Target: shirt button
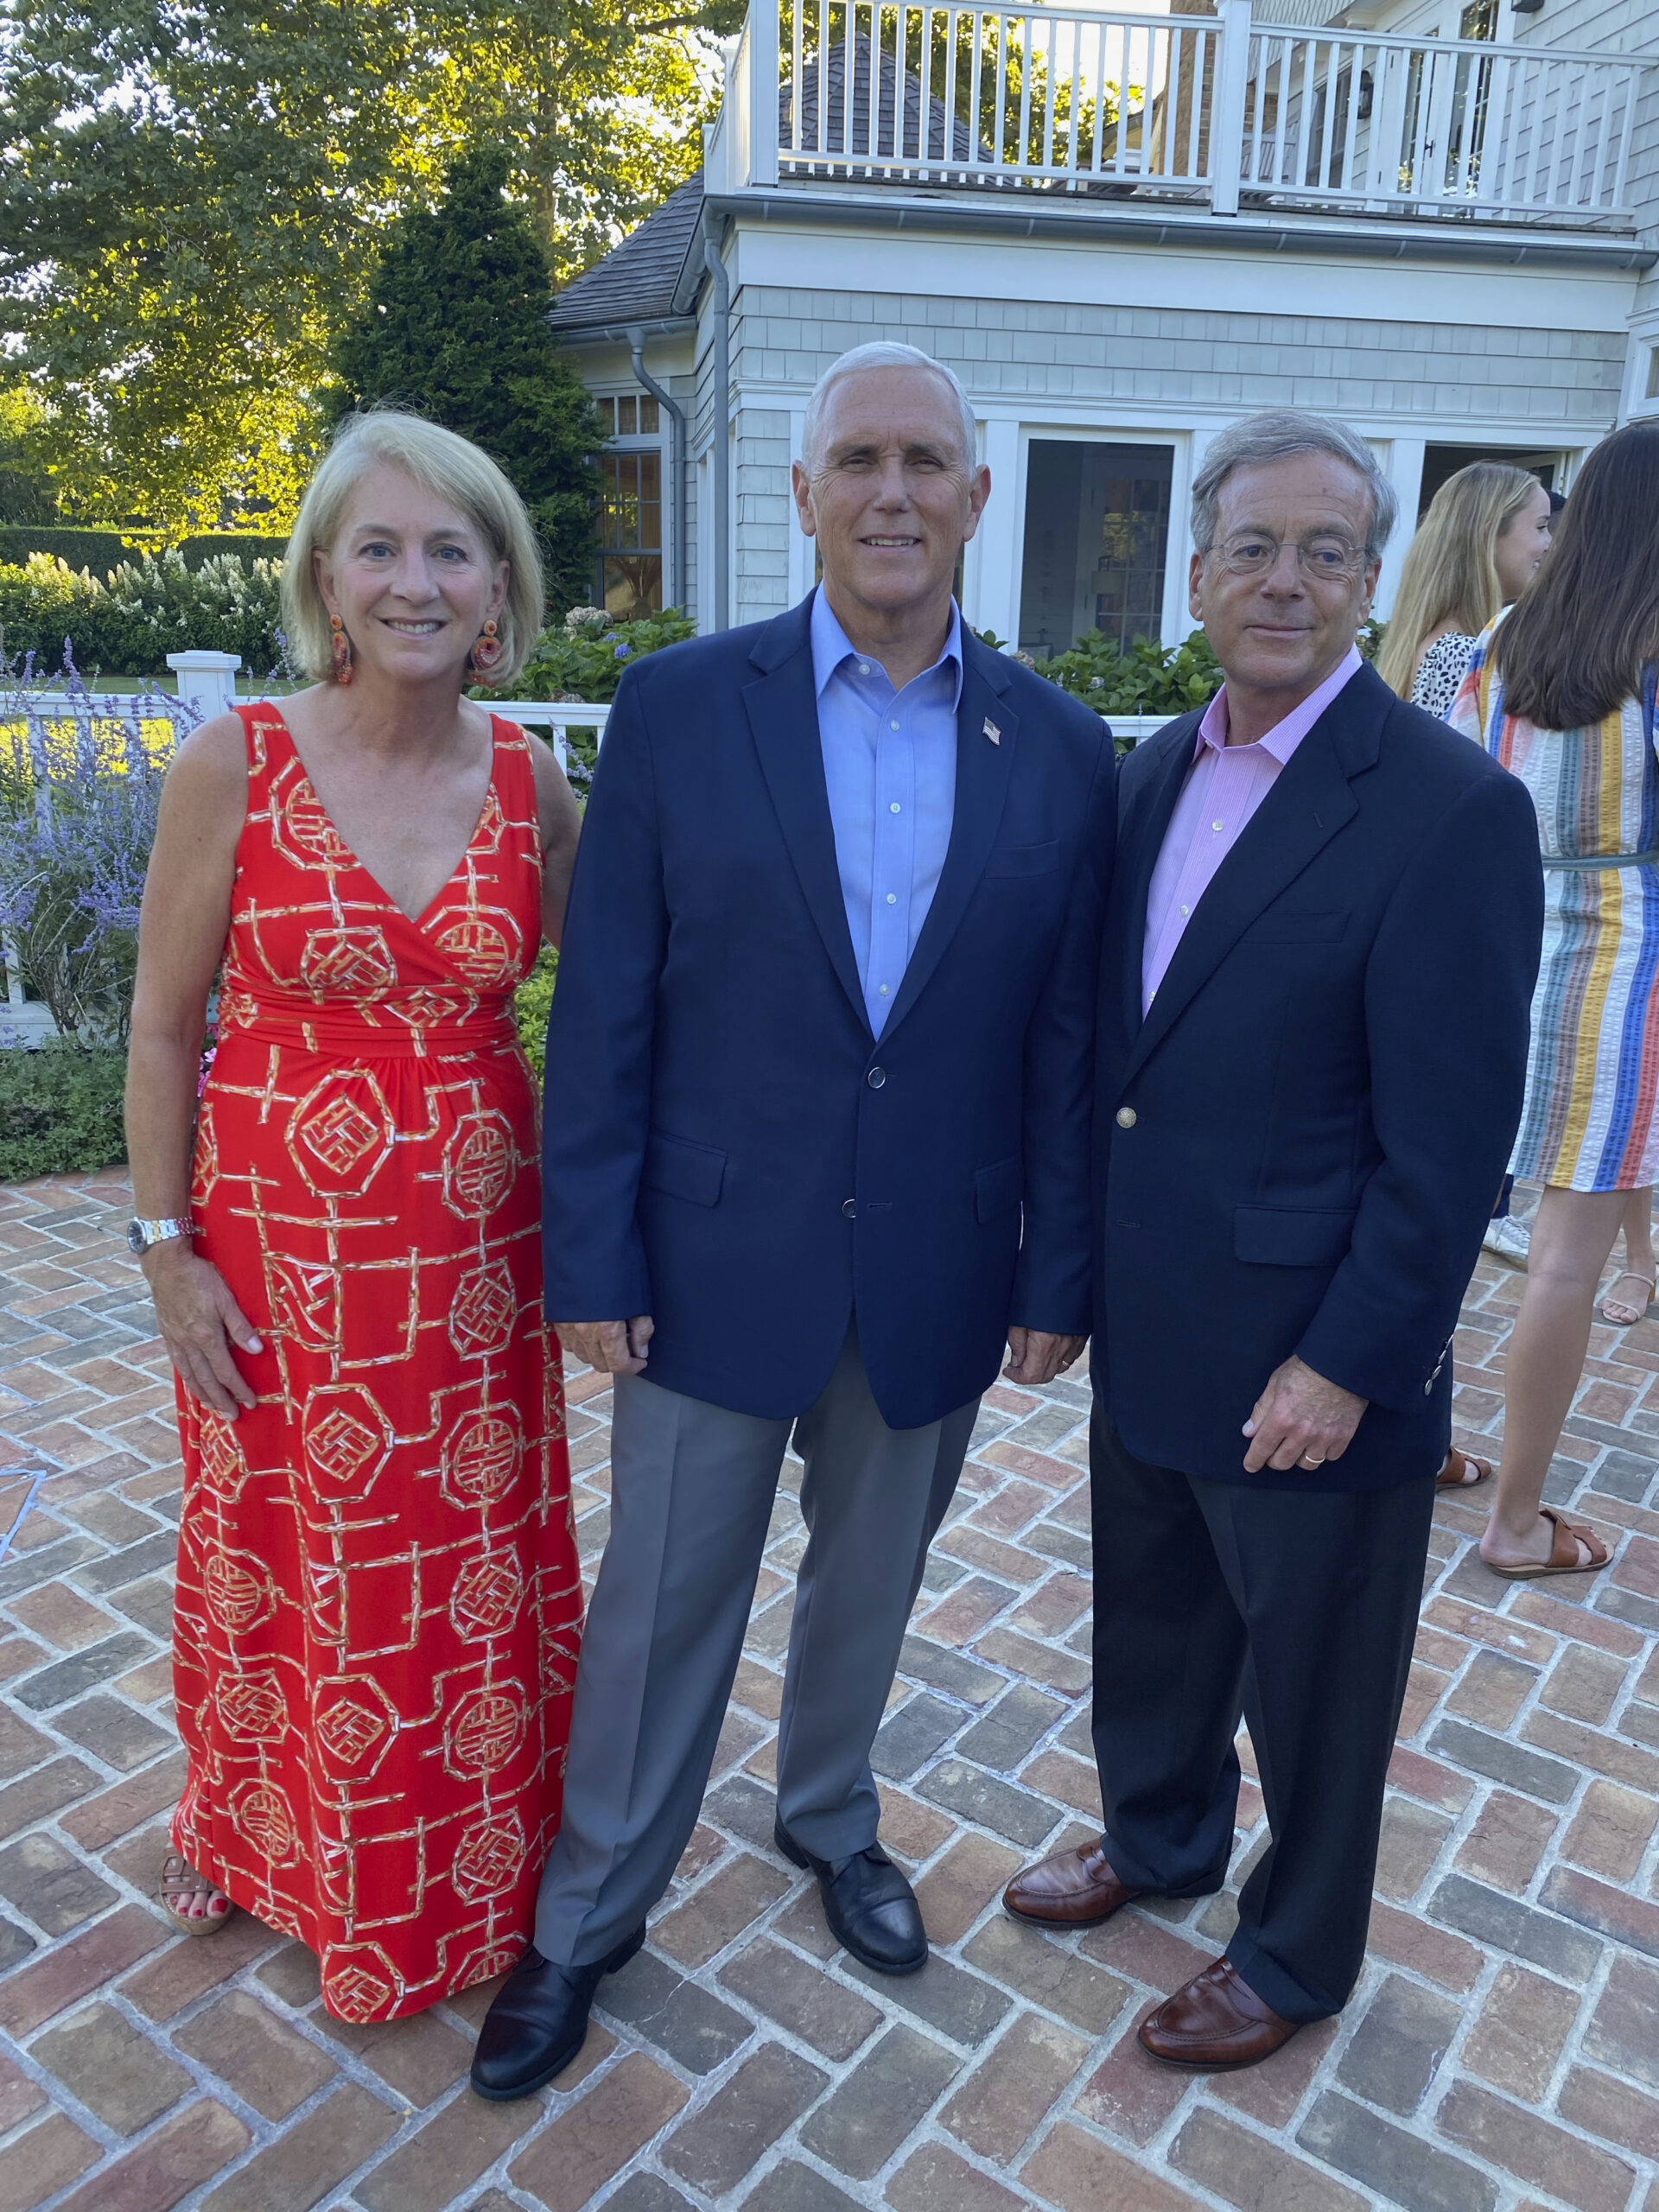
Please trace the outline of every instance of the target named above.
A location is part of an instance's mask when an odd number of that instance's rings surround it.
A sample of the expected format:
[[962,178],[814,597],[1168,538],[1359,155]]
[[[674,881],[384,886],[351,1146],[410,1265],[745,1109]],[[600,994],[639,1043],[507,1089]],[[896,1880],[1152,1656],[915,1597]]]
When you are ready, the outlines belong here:
[[855,1218],[856,1214],[856,1204],[855,1199],[849,1198],[842,1203],[841,1210],[843,1216],[849,1219]]
[[1115,1118],[1119,1127],[1128,1129],[1135,1126],[1137,1120],[1136,1110],[1130,1107],[1125,1106],[1118,1109]]
[[871,673],[870,665],[868,662],[861,661],[858,665],[858,672],[863,676],[868,676]]
[[1187,918],[1190,914],[1190,906],[1186,905],[1182,905],[1179,909],[1179,912],[1182,918]]
[[867,1084],[874,1090],[884,1086],[887,1080],[885,1071],[879,1066],[870,1068],[867,1075]]
[[889,987],[884,983],[879,986],[879,995],[887,995],[889,993]]
[[899,803],[894,802],[890,804],[890,812],[894,815],[901,813],[901,807]]
[[889,725],[891,729],[896,731],[899,729],[900,726],[899,721],[896,719],[890,719]]
[[886,897],[886,902],[889,906],[896,905],[896,894],[890,893]]
[[1224,823],[1222,819],[1218,818],[1212,821],[1212,831],[1220,832],[1224,829]]

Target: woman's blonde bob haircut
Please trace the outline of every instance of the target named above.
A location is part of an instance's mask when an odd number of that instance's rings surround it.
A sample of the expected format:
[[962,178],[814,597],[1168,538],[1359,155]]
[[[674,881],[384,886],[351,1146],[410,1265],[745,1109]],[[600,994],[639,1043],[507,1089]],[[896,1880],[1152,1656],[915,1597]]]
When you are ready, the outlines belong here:
[[1378,671],[1400,696],[1409,698],[1426,639],[1447,624],[1462,634],[1478,637],[1496,619],[1504,601],[1494,554],[1498,538],[1529,502],[1540,482],[1529,471],[1502,462],[1480,461],[1455,473],[1436,492],[1407,555],[1378,664]]
[[342,422],[303,496],[282,571],[282,605],[289,657],[312,678],[327,679],[333,674],[328,611],[316,578],[314,555],[332,551],[359,484],[376,466],[395,467],[424,490],[456,508],[480,531],[493,561],[505,560],[510,569],[506,599],[497,622],[504,655],[487,676],[467,671],[467,683],[507,684],[519,673],[543,623],[544,606],[542,567],[537,543],[523,502],[500,467],[478,447],[454,433],[409,411],[385,406],[354,414]]

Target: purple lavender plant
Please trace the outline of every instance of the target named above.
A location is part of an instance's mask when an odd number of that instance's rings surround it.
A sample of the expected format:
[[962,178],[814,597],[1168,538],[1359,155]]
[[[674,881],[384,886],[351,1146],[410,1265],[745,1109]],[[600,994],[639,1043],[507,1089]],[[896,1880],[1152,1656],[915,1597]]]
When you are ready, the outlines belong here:
[[[63,1037],[85,1046],[124,1044],[130,1017],[139,903],[156,827],[165,761],[197,716],[186,704],[158,696],[95,699],[77,671],[67,640],[60,683],[48,690],[27,661],[17,671],[0,664],[0,931],[27,989],[45,1003]],[[144,723],[168,725],[168,740],[154,750],[146,744]]]

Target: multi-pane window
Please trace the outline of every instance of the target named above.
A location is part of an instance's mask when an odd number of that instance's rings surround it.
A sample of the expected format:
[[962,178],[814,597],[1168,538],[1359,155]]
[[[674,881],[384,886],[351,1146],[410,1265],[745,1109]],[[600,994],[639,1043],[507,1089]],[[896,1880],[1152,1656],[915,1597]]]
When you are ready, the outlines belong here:
[[1033,439],[1028,449],[1020,641],[1023,649],[1045,657],[1068,649],[1088,630],[1098,630],[1122,648],[1139,638],[1160,638],[1167,553],[1173,453],[1171,446]]
[[629,394],[604,397],[596,402],[614,444],[601,456],[601,480],[599,601],[613,618],[625,620],[662,610],[663,602],[663,457],[660,445],[639,442],[659,435],[659,406],[654,396]]

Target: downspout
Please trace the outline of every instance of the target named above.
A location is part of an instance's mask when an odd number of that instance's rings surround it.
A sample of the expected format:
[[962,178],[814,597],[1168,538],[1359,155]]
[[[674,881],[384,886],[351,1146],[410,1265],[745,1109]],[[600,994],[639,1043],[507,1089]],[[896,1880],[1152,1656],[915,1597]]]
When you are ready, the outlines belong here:
[[686,593],[686,422],[683,409],[645,370],[644,357],[645,334],[639,326],[629,326],[627,337],[631,350],[631,366],[636,381],[667,413],[671,423],[670,493],[671,508],[671,540],[673,549],[673,580],[678,604],[684,607]]
[[712,238],[704,238],[703,263],[712,282],[715,297],[712,435],[714,601],[715,628],[722,632],[730,626],[729,588],[730,559],[729,346],[730,288],[720,246]]

